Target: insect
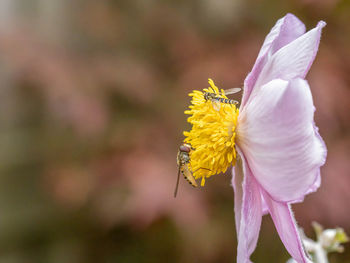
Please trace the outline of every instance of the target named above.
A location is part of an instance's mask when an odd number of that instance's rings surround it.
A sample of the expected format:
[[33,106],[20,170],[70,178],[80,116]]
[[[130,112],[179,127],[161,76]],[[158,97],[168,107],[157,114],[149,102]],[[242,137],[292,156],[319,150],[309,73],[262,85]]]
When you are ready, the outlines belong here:
[[174,197],[176,197],[178,189],[180,173],[182,173],[187,181],[194,187],[198,187],[198,185],[195,180],[193,176],[192,172],[189,167],[190,158],[190,154],[191,150],[193,150],[192,146],[189,144],[185,144],[184,142],[179,148],[178,155],[177,153],[177,158],[178,172],[176,185],[174,195]]
[[[177,157],[178,172],[176,185],[174,193],[174,198],[175,196],[176,198],[178,189],[180,174],[181,173],[183,174],[185,179],[194,187],[198,187],[198,185],[193,175],[193,173],[189,166],[190,160],[190,152],[195,149],[189,144],[183,143],[179,148],[178,152]],[[206,168],[198,168],[195,172],[199,170],[200,169],[204,169],[210,171],[212,171],[210,169]]]
[[[204,98],[206,101],[210,100],[213,104],[214,109],[218,111],[220,110],[220,103],[229,104],[233,104],[237,105],[239,102],[235,100],[231,99],[227,99],[219,96],[221,95],[221,94],[209,92],[205,92],[204,94]],[[237,93],[241,91],[241,88],[233,88],[225,90],[224,89],[224,94],[227,95],[233,94]]]

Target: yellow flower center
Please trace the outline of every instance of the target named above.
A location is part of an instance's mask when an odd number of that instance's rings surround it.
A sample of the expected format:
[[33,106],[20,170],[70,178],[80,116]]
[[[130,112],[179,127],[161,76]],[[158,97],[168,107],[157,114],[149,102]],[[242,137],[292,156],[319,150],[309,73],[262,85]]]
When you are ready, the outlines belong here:
[[215,99],[209,99],[205,97],[206,92],[214,94],[216,98],[223,98],[227,99],[223,89],[221,93],[210,78],[209,81],[210,87],[202,92],[195,90],[188,95],[192,97],[190,109],[185,111],[185,114],[192,115],[188,118],[188,122],[193,126],[190,132],[184,131],[185,138],[185,142],[190,144],[193,148],[190,155],[190,163],[195,179],[202,178],[201,185],[204,186],[206,178],[219,173],[225,172],[230,165],[235,165],[236,158],[235,143],[235,132],[239,111],[234,104],[222,103]]

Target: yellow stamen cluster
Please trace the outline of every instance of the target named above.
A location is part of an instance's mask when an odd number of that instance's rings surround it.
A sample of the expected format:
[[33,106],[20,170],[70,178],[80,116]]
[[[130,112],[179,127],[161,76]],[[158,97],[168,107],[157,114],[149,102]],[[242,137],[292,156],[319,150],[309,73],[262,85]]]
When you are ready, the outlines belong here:
[[214,100],[206,100],[204,96],[205,92],[215,93],[217,97],[227,98],[223,89],[221,93],[210,78],[209,81],[210,87],[202,92],[195,90],[189,94],[192,98],[190,109],[184,112],[189,115],[188,122],[193,126],[190,132],[184,132],[185,138],[184,142],[191,144],[194,149],[191,151],[190,162],[194,177],[197,179],[202,178],[201,185],[204,186],[206,178],[219,173],[225,172],[230,165],[235,165],[236,158],[235,143],[235,129],[239,112],[235,105],[217,102]]

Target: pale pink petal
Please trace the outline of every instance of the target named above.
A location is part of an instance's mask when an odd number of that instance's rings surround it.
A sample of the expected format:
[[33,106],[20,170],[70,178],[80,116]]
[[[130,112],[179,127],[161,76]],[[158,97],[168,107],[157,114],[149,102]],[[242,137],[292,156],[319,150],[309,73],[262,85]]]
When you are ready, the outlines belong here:
[[[234,189],[235,206],[234,207],[235,215],[236,229],[237,233],[239,232],[241,216],[241,207],[243,194],[243,190],[242,187],[244,175],[243,174],[242,167],[238,168],[239,164],[232,168],[232,185]],[[262,215],[264,215],[268,214],[268,208],[262,195],[261,194],[262,210]]]
[[280,78],[278,79],[290,80],[296,78],[304,78],[310,68],[318,50],[322,28],[327,24],[321,20],[316,27],[278,50],[277,52],[270,57],[264,66],[255,84],[258,87],[263,85],[274,79]]
[[305,33],[305,26],[298,18],[291,14],[287,14],[287,15],[277,21],[276,25],[272,28],[270,32],[266,37],[263,45],[259,53],[256,61],[254,66],[252,70],[248,75],[244,83],[244,92],[241,105],[243,107],[248,99],[258,77],[262,69],[269,57],[271,57],[277,50],[286,45],[300,36]]
[[237,144],[242,151],[254,176],[260,184],[275,200],[289,202],[300,200],[315,184],[317,187],[320,166],[324,164],[326,156],[326,147],[314,127],[314,107],[310,89],[306,81],[301,79],[296,79],[289,81],[276,79],[261,87],[239,115],[237,130]]
[[237,237],[238,237],[240,228],[241,214],[242,207],[243,193],[243,183],[244,173],[241,159],[237,159],[236,165],[233,167],[232,172],[232,186],[234,190],[234,204],[235,220]]
[[[315,181],[309,188],[306,192],[305,195],[307,195],[311,193],[316,192],[319,187],[320,187],[321,183],[321,175],[319,170],[317,177],[316,175],[316,177]],[[300,203],[304,201],[304,197],[306,196],[303,196],[299,199],[293,200],[293,201],[289,203],[291,204]]]
[[261,190],[276,228],[282,241],[290,255],[299,263],[312,263],[312,261],[306,256],[302,242],[300,238],[299,231],[292,212],[290,207],[287,203],[277,202],[272,199],[264,190]]
[[265,39],[262,47],[258,55],[257,59],[261,58],[265,54],[269,53],[269,55],[273,55],[277,50],[286,45],[297,38],[305,33],[306,29],[304,24],[294,15],[290,13],[278,20]]
[[[237,161],[235,177],[234,175],[232,182],[235,192],[235,207],[236,225],[238,241],[237,256],[237,263],[250,263],[250,256],[255,249],[259,234],[262,216],[262,211],[261,194],[259,190],[259,187],[252,174],[249,167],[246,162],[243,155],[240,155],[241,158]],[[241,152],[238,148],[239,153]],[[243,185],[242,182],[242,177],[243,179]]]
[[[307,194],[315,192],[320,187],[321,183],[321,175],[319,170],[317,177],[315,181],[310,187],[307,192]],[[315,121],[313,124],[315,132],[315,134],[318,138],[322,146],[325,150],[325,154],[324,159],[326,159],[327,149],[326,145],[324,141],[321,136],[320,136],[318,127],[316,126]]]
[[261,194],[262,204],[262,211],[263,215],[265,215],[269,213],[267,205],[262,195]]

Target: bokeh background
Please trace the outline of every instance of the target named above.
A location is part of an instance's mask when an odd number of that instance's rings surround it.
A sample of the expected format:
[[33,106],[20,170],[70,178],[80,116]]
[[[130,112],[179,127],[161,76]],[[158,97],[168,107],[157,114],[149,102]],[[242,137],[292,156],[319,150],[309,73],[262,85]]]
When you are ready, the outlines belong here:
[[[181,179],[178,197],[174,200],[173,195],[177,172],[176,159],[177,148],[183,139],[182,131],[189,128],[183,113],[191,99],[186,95],[192,90],[207,87],[207,78],[212,77],[220,88],[229,88],[241,85],[254,62],[264,38],[277,19],[289,12],[296,14],[311,29],[321,19],[328,23],[324,31],[318,56],[308,76],[317,109],[315,118],[329,150],[327,164],[322,168],[323,184],[319,191],[307,197],[303,203],[294,205],[295,217],[309,236],[314,237],[310,224],[314,219],[326,227],[342,226],[350,234],[350,132],[350,0],[303,0],[287,1],[265,0],[129,0],[0,0],[0,263],[45,262],[51,263],[130,262],[235,262],[236,246],[233,206],[233,194],[230,184],[230,174],[217,176],[207,181],[205,189],[194,189]],[[276,232],[270,217],[265,215],[258,246],[252,258],[254,262],[285,262],[289,257]],[[350,246],[346,245],[345,253],[331,256],[331,262],[350,262]]]

